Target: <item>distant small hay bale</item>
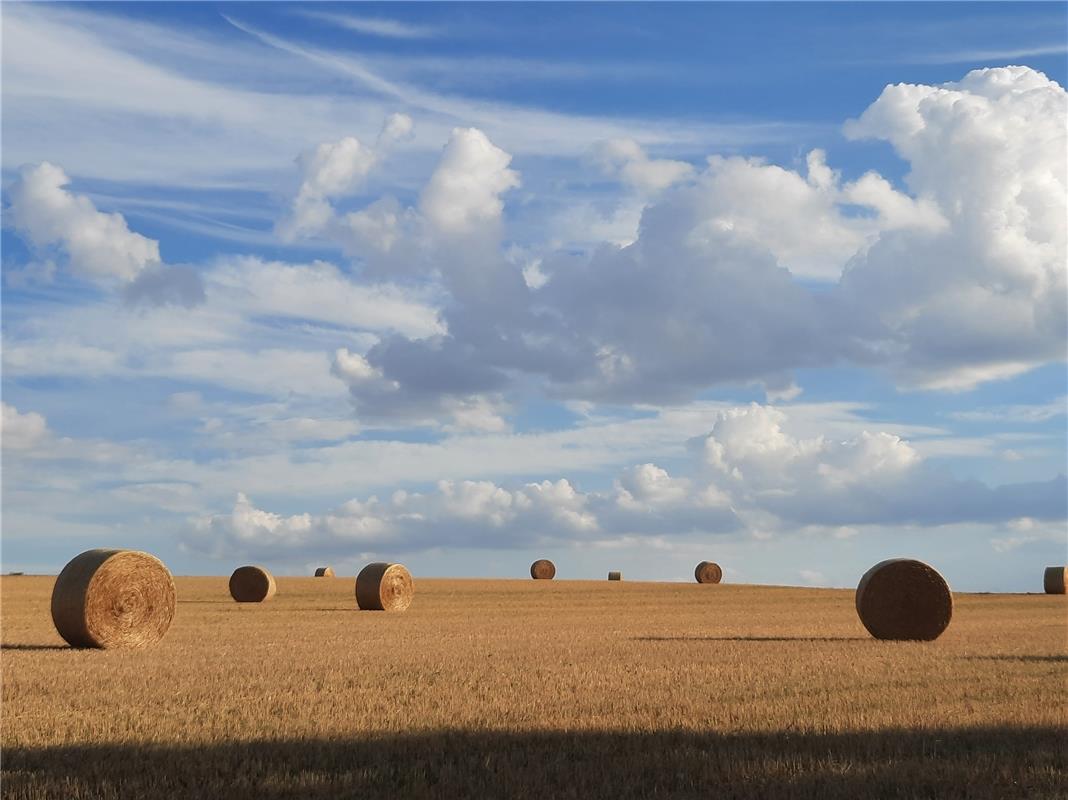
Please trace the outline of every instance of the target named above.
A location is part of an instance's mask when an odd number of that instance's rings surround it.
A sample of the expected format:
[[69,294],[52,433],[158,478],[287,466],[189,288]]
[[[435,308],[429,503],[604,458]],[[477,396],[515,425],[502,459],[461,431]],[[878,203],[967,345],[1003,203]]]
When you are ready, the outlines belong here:
[[860,621],[874,638],[885,640],[935,640],[948,626],[952,617],[953,601],[951,590],[944,579],[935,569],[920,561],[908,559],[890,559],[877,564],[865,573],[857,587],[855,602]]
[[229,580],[229,591],[234,600],[238,602],[263,602],[272,598],[276,592],[276,583],[274,578],[268,570],[258,566],[249,565],[240,567],[234,571]]
[[618,571],[610,571],[608,574],[608,581],[622,581],[622,573]]
[[703,584],[717,584],[721,582],[722,578],[722,569],[716,562],[702,561],[697,566],[695,570],[695,578],[698,583]]
[[379,562],[369,564],[362,569],[356,579],[355,593],[358,607],[363,610],[405,611],[411,603],[414,595],[414,585],[412,577],[406,568],[400,564]]
[[1046,568],[1045,567],[1043,584],[1045,593],[1050,594],[1066,594],[1066,588],[1068,588],[1068,567],[1064,566],[1051,566]]
[[114,549],[95,549],[81,553],[67,564],[56,579],[51,598],[51,615],[57,631],[66,642],[74,647],[114,649],[147,647],[161,640],[172,622],[176,608],[176,589],[170,572],[160,560],[145,552]]
[[320,567],[315,570],[314,577],[334,577],[335,575],[334,571],[331,567],[325,566],[327,567]]
[[549,580],[553,579],[556,573],[555,565],[552,561],[545,559],[539,559],[532,563],[530,570],[531,577],[536,580]]

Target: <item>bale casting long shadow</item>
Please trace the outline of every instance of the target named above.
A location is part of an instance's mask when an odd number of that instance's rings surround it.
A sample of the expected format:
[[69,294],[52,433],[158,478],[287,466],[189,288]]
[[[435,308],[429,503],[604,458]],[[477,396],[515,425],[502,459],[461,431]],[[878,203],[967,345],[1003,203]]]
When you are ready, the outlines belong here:
[[674,636],[670,637],[662,636],[646,636],[642,637],[634,637],[633,641],[659,641],[668,642],[701,641],[764,642],[835,642],[872,641],[871,637],[795,636]]
[[988,655],[960,656],[959,658],[963,660],[992,661],[1011,661],[1045,663],[1053,663],[1068,662],[1068,655],[1045,655],[1023,654],[1009,654],[1007,655]]
[[34,644],[12,643],[1,643],[0,650],[25,651],[71,650],[70,645],[64,644]]
[[47,798],[149,797],[278,800],[351,798],[613,798],[808,798],[830,800],[865,798],[1051,798],[1068,796],[1062,732],[1053,726],[862,732],[835,734],[725,734],[682,732],[556,732],[528,733],[451,731],[342,740],[289,740],[183,746],[115,745],[5,748],[3,763],[4,797]]

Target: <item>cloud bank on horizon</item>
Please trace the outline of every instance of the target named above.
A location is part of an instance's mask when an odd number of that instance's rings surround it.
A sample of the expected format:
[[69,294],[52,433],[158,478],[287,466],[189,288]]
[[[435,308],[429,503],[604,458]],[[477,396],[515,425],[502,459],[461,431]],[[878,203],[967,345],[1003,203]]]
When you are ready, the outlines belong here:
[[[1031,66],[981,68],[939,83],[889,83],[837,122],[840,133],[782,163],[759,153],[769,127],[788,140],[795,122],[735,125],[757,153],[724,141],[720,123],[693,123],[669,143],[670,125],[648,113],[638,122],[519,106],[514,99],[476,100],[381,76],[363,59],[232,19],[243,45],[224,53],[177,36],[179,27],[76,10],[5,9],[5,117],[15,115],[13,152],[34,154],[19,125],[59,114],[52,101],[73,102],[89,129],[110,114],[216,116],[223,148],[234,130],[272,114],[278,95],[180,73],[167,58],[225,60],[226,75],[282,51],[316,75],[345,75],[369,94],[351,131],[312,140],[285,117],[276,137],[303,142],[276,165],[283,178],[236,212],[227,207],[266,173],[249,156],[222,163],[233,185],[210,185],[204,164],[164,137],[163,175],[188,162],[197,179],[153,186],[121,167],[104,185],[64,143],[26,162],[4,167],[4,297],[3,410],[5,550],[34,565],[32,543],[45,533],[51,548],[90,546],[101,535],[135,542],[146,525],[182,559],[351,560],[391,552],[440,561],[442,551],[478,549],[508,560],[541,549],[644,559],[650,549],[668,553],[672,571],[704,547],[734,548],[750,557],[775,544],[848,555],[819,570],[786,554],[766,575],[740,570],[737,579],[837,581],[870,553],[896,553],[906,535],[912,548],[981,547],[959,567],[981,573],[1008,558],[1056,557],[1065,544],[1064,362],[1068,348],[1068,96],[1059,82]],[[134,105],[115,94],[46,88],[53,66],[27,51],[29,44],[79,40],[88,66],[124,89],[125,66],[147,57],[121,49],[107,33],[127,24],[160,46],[138,92],[157,84],[177,98],[169,111]],[[395,43],[451,36],[433,21],[310,15],[307,21]],[[294,113],[324,121],[323,96],[294,91]]]

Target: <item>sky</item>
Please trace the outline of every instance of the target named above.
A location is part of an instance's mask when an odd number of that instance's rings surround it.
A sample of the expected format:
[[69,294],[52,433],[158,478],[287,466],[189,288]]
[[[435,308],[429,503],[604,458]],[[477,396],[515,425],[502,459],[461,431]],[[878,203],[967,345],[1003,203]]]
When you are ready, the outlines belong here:
[[300,576],[325,563],[344,575],[373,560],[402,561],[417,576],[523,577],[534,558],[554,559],[559,577],[691,580],[696,562],[717,561],[729,582],[849,587],[882,558],[920,557],[962,591],[1040,591],[1043,567],[1068,561],[1066,458],[1068,6],[1050,3],[766,4],[2,4],[2,569],[53,573],[86,548],[126,547],[152,551],[177,574],[226,574],[245,562]]

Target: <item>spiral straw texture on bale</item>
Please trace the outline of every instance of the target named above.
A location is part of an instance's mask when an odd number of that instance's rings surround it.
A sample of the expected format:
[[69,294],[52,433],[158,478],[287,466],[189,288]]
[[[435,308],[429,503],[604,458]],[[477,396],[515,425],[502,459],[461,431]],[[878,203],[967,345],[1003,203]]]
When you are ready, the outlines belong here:
[[921,561],[907,559],[892,559],[878,563],[866,572],[858,585],[855,598],[857,611],[862,623],[874,638],[886,640],[934,640],[949,626],[953,609],[953,598],[948,584],[936,570]]
[[109,648],[138,648],[155,644],[163,638],[173,619],[176,608],[176,590],[171,574],[160,560],[145,552],[114,549],[94,549],[82,553],[69,562],[57,577],[51,600],[51,613],[55,627],[64,640],[74,647]]
[[530,570],[531,578],[538,580],[549,580],[553,579],[556,573],[556,568],[552,561],[545,559],[539,559],[532,563]]
[[411,603],[414,595],[414,585],[411,575],[403,565],[379,562],[366,565],[357,576],[355,590],[358,607],[363,610],[405,611]]
[[276,583],[274,578],[268,570],[258,566],[249,565],[240,567],[234,571],[229,580],[229,591],[234,600],[238,602],[262,602],[270,599],[276,594]]
[[622,581],[622,573],[617,571],[610,571],[608,574],[608,581]]
[[334,577],[335,575],[334,571],[331,567],[325,566],[327,567],[320,567],[315,570],[314,577]]
[[1050,566],[1045,569],[1043,584],[1045,593],[1050,594],[1066,594],[1066,587],[1068,587],[1068,567],[1062,566]]
[[722,578],[722,569],[716,562],[702,561],[697,566],[695,570],[695,578],[698,583],[705,584],[717,584],[721,582]]

